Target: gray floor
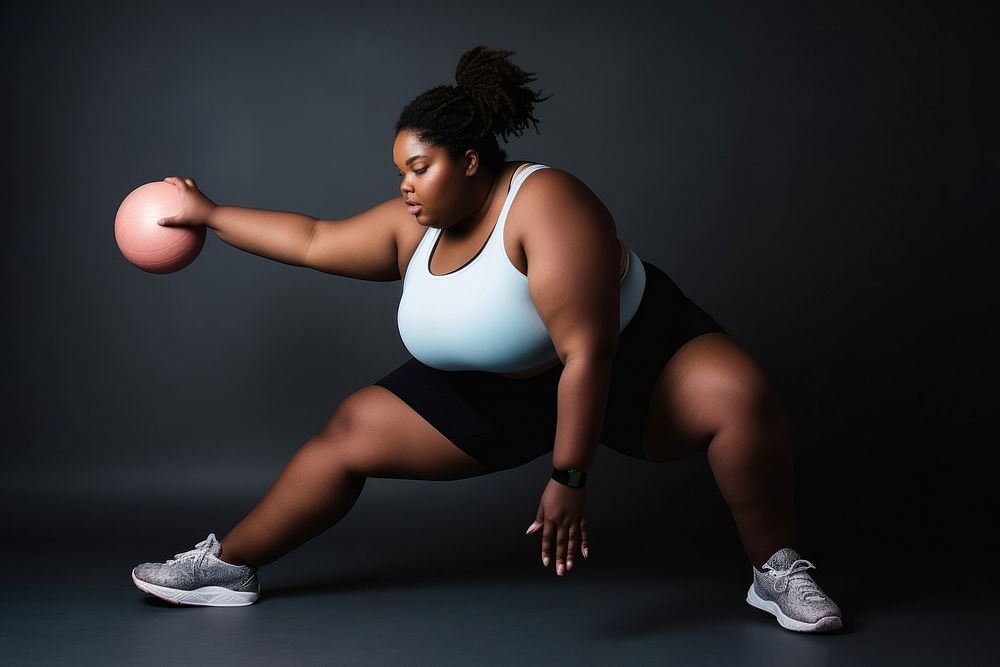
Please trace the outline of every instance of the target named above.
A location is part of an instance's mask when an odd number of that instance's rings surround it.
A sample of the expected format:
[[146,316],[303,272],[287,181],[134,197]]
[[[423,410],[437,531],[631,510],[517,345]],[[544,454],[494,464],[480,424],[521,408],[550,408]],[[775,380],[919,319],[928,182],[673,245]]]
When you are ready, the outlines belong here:
[[134,563],[163,559],[190,548],[210,530],[223,531],[246,510],[251,497],[179,497],[156,502],[140,496],[92,497],[74,504],[65,498],[6,494],[3,505],[19,509],[5,519],[0,631],[3,664],[170,664],[189,660],[218,664],[425,664],[430,665],[509,664],[660,664],[673,660],[685,665],[985,664],[1000,614],[986,554],[946,555],[923,552],[873,553],[859,549],[857,559],[813,571],[817,581],[844,608],[848,627],[834,635],[806,635],[782,630],[771,616],[745,604],[750,572],[734,541],[713,549],[687,524],[668,539],[673,548],[651,550],[651,542],[603,530],[602,543],[564,579],[537,564],[537,540],[519,542],[501,536],[517,529],[512,519],[487,511],[483,521],[497,530],[452,522],[461,486],[423,487],[419,493],[399,480],[369,480],[366,497],[380,498],[376,485],[402,484],[418,520],[403,521],[364,496],[341,524],[260,571],[264,596],[253,606],[233,609],[176,607],[135,590],[128,575]]

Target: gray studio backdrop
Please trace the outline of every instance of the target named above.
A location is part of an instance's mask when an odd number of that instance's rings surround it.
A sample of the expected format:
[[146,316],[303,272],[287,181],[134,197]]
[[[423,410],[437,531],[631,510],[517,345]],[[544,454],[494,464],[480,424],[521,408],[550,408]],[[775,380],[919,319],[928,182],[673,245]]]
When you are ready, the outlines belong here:
[[[976,239],[996,209],[996,68],[977,8],[944,10],[930,3],[642,3],[512,2],[481,8],[465,3],[41,3],[2,12],[5,243],[1,246],[4,298],[2,483],[4,495],[65,494],[78,499],[119,498],[138,506],[153,496],[211,494],[258,498],[289,458],[346,397],[407,359],[394,322],[401,284],[355,281],[263,259],[226,245],[211,232],[197,262],[174,275],[148,275],[129,264],[114,245],[113,224],[118,204],[133,188],[172,175],[191,176],[216,203],[303,212],[321,218],[347,217],[399,193],[391,158],[392,126],[404,104],[430,86],[452,83],[458,56],[478,43],[515,51],[514,62],[537,75],[536,88],[554,96],[537,107],[541,127],[506,145],[510,158],[539,161],[582,178],[615,215],[620,237],[642,257],[661,267],[763,363],[784,396],[796,433],[797,483],[803,534],[813,545],[850,550],[840,538],[931,546],[955,530],[952,510],[978,498],[986,484],[987,343],[994,333],[982,325],[988,247]],[[659,467],[601,448],[592,477],[592,514],[605,526],[659,525],[672,511],[740,553],[734,528],[702,456]],[[527,528],[547,479],[550,459],[543,457],[518,470],[452,484],[372,479],[362,501],[387,508],[445,487],[453,500]]]

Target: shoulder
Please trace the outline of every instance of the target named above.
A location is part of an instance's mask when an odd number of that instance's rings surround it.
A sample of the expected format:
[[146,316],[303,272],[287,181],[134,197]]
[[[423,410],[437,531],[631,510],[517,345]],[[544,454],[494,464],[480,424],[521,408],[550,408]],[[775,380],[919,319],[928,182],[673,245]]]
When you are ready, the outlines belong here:
[[[518,206],[517,216],[522,242],[527,242],[532,234],[549,236],[553,233],[569,232],[591,226],[594,231],[615,233],[613,216],[599,197],[579,178],[568,171],[553,167],[533,171],[523,181],[512,206]],[[545,227],[550,231],[546,235]]]
[[546,166],[549,168],[536,169],[523,181],[517,198],[521,198],[522,194],[527,198],[541,198],[563,200],[572,199],[584,194],[593,196],[593,192],[582,180],[568,171],[556,167]]

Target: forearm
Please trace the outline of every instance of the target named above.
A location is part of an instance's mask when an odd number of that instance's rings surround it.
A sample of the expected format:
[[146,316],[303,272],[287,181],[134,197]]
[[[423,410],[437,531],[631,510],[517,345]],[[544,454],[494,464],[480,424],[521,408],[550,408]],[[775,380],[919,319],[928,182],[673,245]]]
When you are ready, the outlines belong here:
[[256,255],[291,265],[304,266],[307,251],[316,221],[313,217],[299,213],[220,205],[213,208],[206,223],[223,241],[237,248]]
[[613,357],[595,355],[590,357],[579,357],[568,360],[561,374],[558,387],[557,424],[553,454],[553,466],[563,470],[574,467],[580,470],[589,471],[594,460],[605,416],[613,364]]

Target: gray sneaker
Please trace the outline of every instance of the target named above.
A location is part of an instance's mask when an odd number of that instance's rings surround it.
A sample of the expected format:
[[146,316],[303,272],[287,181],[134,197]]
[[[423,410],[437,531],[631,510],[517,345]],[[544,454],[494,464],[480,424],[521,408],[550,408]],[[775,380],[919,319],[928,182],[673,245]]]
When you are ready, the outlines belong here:
[[816,567],[807,560],[801,559],[794,549],[786,547],[775,552],[763,566],[763,572],[753,567],[754,582],[749,588],[746,600],[750,605],[773,614],[784,629],[802,632],[825,632],[843,628],[842,613],[838,605],[823,592],[805,570]]
[[230,564],[218,559],[222,547],[213,532],[204,540],[196,544],[195,549],[178,554],[164,563],[142,563],[132,570],[132,580],[139,589],[152,595],[179,605],[218,606],[224,607],[249,605],[254,603],[260,595],[260,587],[256,567]]

